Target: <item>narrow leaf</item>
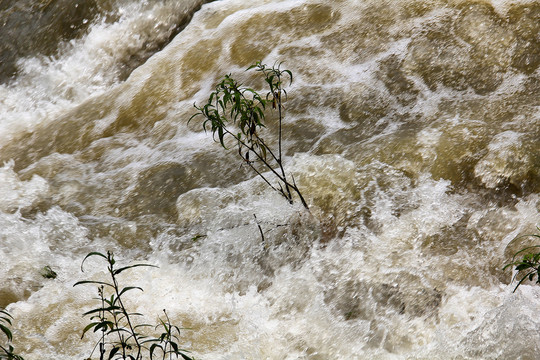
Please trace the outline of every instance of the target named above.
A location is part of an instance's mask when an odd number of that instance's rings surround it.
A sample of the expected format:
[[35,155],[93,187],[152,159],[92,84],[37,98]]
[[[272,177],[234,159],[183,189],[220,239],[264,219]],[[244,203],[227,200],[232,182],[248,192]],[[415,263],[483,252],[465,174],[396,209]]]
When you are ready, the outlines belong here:
[[83,267],[85,260],[92,256],[98,256],[102,257],[107,260],[107,256],[104,255],[104,254],[97,252],[91,252],[86,255],[81,264],[81,271],[83,271],[84,273]]
[[73,286],[75,286],[83,284],[92,284],[105,285],[113,288],[115,287],[111,284],[104,282],[100,281],[84,280],[85,281],[80,281],[76,282]]
[[116,275],[128,269],[134,268],[137,267],[156,267],[157,269],[157,266],[149,264],[136,264],[134,265],[126,266],[118,269],[113,272],[114,275]]
[[110,312],[114,310],[118,310],[121,309],[120,307],[116,306],[110,306],[110,307],[94,309],[84,313],[83,316],[85,316],[94,313],[103,311],[104,312]]
[[192,358],[181,352],[179,353],[181,357],[185,360],[193,360],[193,358]]
[[110,352],[109,356],[109,360],[113,358],[114,356],[120,349],[119,347],[113,347]]
[[225,148],[226,150],[226,147],[224,143],[224,139],[223,141],[224,135],[223,128],[221,126],[218,128],[218,132],[219,140],[220,142],[224,149]]
[[85,333],[93,327],[97,325],[98,324],[100,323],[98,322],[95,322],[88,324],[83,330],[81,337],[81,339],[84,337]]
[[137,289],[143,291],[143,289],[139,287],[126,287],[124,288],[123,288],[119,294],[119,296],[123,295],[126,292],[130,290]]
[[13,340],[12,339],[12,334],[9,328],[5,326],[0,324],[0,330],[5,334],[9,341]]
[[163,352],[163,347],[162,349],[161,345],[157,344],[152,344],[154,345],[151,345],[150,349],[149,353],[150,351],[150,359],[153,359],[153,354],[156,348],[160,348]]

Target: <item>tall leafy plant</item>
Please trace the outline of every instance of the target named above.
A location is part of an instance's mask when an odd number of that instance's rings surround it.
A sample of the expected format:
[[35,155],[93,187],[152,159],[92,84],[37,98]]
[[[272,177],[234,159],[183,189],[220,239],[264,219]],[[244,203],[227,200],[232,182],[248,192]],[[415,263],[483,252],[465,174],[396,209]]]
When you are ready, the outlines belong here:
[[[252,89],[244,86],[232,78],[230,74],[225,76],[210,95],[207,103],[201,106],[194,105],[198,111],[188,121],[201,114],[204,119],[202,125],[205,131],[210,130],[215,141],[220,143],[223,148],[227,149],[225,143],[227,138],[232,138],[236,144],[238,154],[242,162],[246,164],[273,189],[278,192],[292,204],[294,200],[293,194],[297,195],[304,207],[308,210],[308,206],[292,175],[287,174],[283,165],[282,139],[283,103],[288,94],[284,88],[285,83],[292,84],[293,78],[291,70],[281,69],[280,64],[270,67],[258,61],[245,71],[254,69],[263,76],[268,90],[265,96]],[[262,137],[266,118],[265,111],[270,107],[276,110],[278,115],[277,148],[271,147],[269,142]],[[264,173],[269,170],[277,183],[273,183]]]
[[194,360],[186,354],[186,350],[180,349],[177,343],[180,333],[180,328],[171,324],[165,311],[165,320],[159,318],[160,322],[155,328],[164,327],[164,333],[158,337],[151,337],[144,334],[141,329],[153,327],[148,324],[136,324],[133,320],[143,314],[130,312],[125,305],[126,292],[133,290],[144,291],[140,286],[121,286],[118,279],[118,275],[127,270],[137,267],[157,267],[153,265],[141,263],[118,267],[113,253],[109,251],[105,254],[98,252],[90,252],[82,261],[81,270],[85,271],[83,267],[86,260],[91,257],[100,257],[106,261],[109,281],[93,280],[85,280],[77,282],[74,286],[89,284],[97,285],[99,306],[82,314],[90,317],[90,322],[83,330],[81,338],[89,331],[100,332],[100,338],[89,357],[98,349],[100,359],[142,360],[146,353],[151,360],[159,355],[156,349],[161,350],[162,360],[180,357],[185,360]]

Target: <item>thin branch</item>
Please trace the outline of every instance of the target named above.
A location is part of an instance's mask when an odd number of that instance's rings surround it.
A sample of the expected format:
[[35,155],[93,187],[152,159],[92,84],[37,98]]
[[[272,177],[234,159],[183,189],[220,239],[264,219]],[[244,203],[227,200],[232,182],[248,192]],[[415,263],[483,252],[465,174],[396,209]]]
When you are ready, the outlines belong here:
[[255,214],[253,214],[253,215],[255,219],[255,221],[258,227],[261,237],[263,244],[265,241],[264,234],[260,224]]
[[309,208],[304,198],[298,188],[294,178],[294,175],[291,175],[293,182],[293,188],[298,195],[303,205],[306,209],[310,209]]
[[[278,191],[260,172],[253,166],[252,162],[247,161],[248,166],[256,172],[258,176],[260,176],[273,190]],[[245,159],[244,160],[245,162]]]
[[238,137],[225,127],[224,126],[224,131],[230,135],[234,138],[247,149],[252,151],[263,164],[277,176],[280,181],[284,182],[287,180],[282,178],[282,176],[278,173],[267,163],[262,156],[255,151],[254,152],[253,148],[248,145],[242,140],[238,138]]

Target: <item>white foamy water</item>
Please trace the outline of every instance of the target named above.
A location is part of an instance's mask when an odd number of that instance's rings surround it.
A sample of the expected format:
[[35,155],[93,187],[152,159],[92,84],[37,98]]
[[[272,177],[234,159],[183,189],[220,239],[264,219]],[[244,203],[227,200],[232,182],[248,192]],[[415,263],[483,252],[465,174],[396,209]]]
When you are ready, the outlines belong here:
[[[2,116],[0,135],[2,141],[10,140],[15,132],[30,131],[37,125],[51,120],[90,97],[101,94],[119,83],[120,79],[137,57],[144,58],[147,51],[152,51],[155,45],[166,41],[177,25],[189,17],[191,12],[203,2],[198,0],[164,1],[159,3],[119,1],[109,15],[101,17],[90,28],[87,35],[80,39],[72,40],[62,45],[57,56],[51,57],[40,56],[22,59],[18,61],[19,73],[15,80],[8,85],[0,85],[0,101]],[[113,22],[109,21],[108,16],[118,18]]]
[[[172,320],[183,328],[181,345],[199,359],[535,359],[538,349],[540,290],[533,284],[523,284],[515,294],[511,270],[501,270],[514,253],[534,240],[516,236],[534,232],[539,218],[540,72],[539,6],[536,2],[408,1],[258,1],[222,0],[203,5],[186,28],[161,50],[157,46],[198,2],[111,2],[116,18],[95,20],[84,37],[66,44],[55,58],[21,59],[18,78],[0,88],[0,241],[0,268],[6,279],[0,287],[0,304],[14,316],[14,348],[27,359],[79,359],[88,357],[98,338],[89,333],[79,340],[87,319],[80,314],[96,305],[97,290],[91,285],[72,287],[81,279],[103,279],[107,272],[98,258],[88,259],[81,273],[81,261],[88,252],[113,250],[119,263],[148,262],[160,268],[137,268],[119,275],[124,286],[141,286],[145,292],[132,292],[127,302],[133,311],[145,313],[144,322],[154,323],[165,307]],[[234,148],[224,152],[195,119],[188,125],[194,102],[201,105],[223,75],[228,73],[259,90],[263,83],[244,69],[258,59],[270,64],[281,61],[295,75],[285,103],[284,137],[285,169],[293,174],[310,207],[309,213],[298,203],[291,205],[239,162]],[[153,51],[157,52],[125,77],[130,57],[143,58]],[[49,265],[59,276],[48,280],[40,274]]]

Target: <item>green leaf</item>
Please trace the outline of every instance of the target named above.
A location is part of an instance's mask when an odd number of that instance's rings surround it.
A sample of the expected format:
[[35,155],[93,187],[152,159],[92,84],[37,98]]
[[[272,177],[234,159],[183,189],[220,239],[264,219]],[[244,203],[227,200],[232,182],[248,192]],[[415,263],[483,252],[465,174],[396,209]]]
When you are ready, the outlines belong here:
[[516,264],[517,263],[514,262],[506,264],[503,268],[503,270],[505,270],[510,267],[514,267]]
[[5,334],[8,339],[8,341],[11,341],[12,339],[12,334],[9,328],[1,324],[0,325],[0,330]]
[[222,146],[226,149],[226,147],[224,143],[224,132],[222,127],[218,127],[218,132],[219,140]]
[[152,344],[150,347],[149,351],[150,355],[150,359],[153,359],[153,354],[156,348],[160,348],[163,352],[163,347],[162,349],[161,345],[157,344]]
[[115,310],[119,310],[122,308],[118,306],[111,306],[109,307],[93,309],[89,311],[84,313],[83,316],[84,316],[102,311],[103,312],[110,312]]
[[108,328],[111,330],[114,328],[114,323],[110,321],[103,321],[96,326],[94,327],[94,331],[92,332],[96,332],[101,329],[104,332],[106,332]]
[[149,264],[136,264],[128,266],[127,266],[114,270],[112,274],[117,275],[126,270],[137,267],[153,267],[157,268],[158,266],[153,265]]
[[83,281],[79,281],[74,284],[73,286],[75,286],[83,284],[92,284],[105,285],[113,288],[115,287],[111,284],[104,282],[100,281],[84,280]]
[[521,279],[516,286],[513,291],[514,293],[520,285],[526,280],[530,273],[529,273],[527,274],[523,277]]
[[89,324],[83,329],[83,331],[81,336],[81,340],[84,337],[85,333],[91,329],[95,326],[99,324],[99,322],[93,322]]
[[[189,124],[194,117],[201,115],[201,113],[197,113],[193,114],[188,120],[187,123]],[[202,110],[200,109],[199,109],[197,110]],[[196,107],[195,104],[194,106]]]
[[110,352],[109,354],[109,358],[107,359],[111,360],[114,356],[120,349],[119,347],[113,347]]
[[290,84],[292,84],[293,80],[293,76],[291,71],[289,70],[283,70],[283,72],[288,74],[290,78]]
[[180,351],[179,355],[182,356],[183,359],[186,360],[193,360],[193,358],[192,358],[181,352]]
[[131,316],[133,315],[134,316],[143,316],[143,314],[134,312],[128,314]]
[[531,267],[531,265],[526,263],[523,263],[516,266],[515,270],[517,271],[521,271]]
[[107,256],[99,252],[91,252],[86,255],[81,264],[81,271],[83,271],[84,273],[83,267],[85,260],[92,256],[98,256],[102,257],[107,260],[108,260]]

